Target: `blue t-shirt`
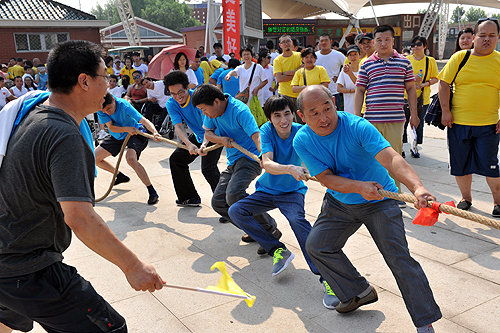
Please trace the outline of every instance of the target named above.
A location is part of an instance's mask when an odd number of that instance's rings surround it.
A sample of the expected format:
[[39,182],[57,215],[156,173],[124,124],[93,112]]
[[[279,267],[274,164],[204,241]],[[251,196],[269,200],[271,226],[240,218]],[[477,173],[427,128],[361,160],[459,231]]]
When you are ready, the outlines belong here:
[[[314,133],[307,124],[296,134],[293,143],[294,148],[305,164],[312,176],[318,175],[327,169],[331,170],[335,175],[359,181],[374,181],[382,185],[385,190],[398,193],[398,189],[393,179],[389,176],[387,170],[374,158],[380,151],[391,146],[379,132],[376,128],[363,118],[344,112],[338,112],[338,125],[332,133],[326,136],[320,136]],[[342,193],[327,189],[329,193],[338,200],[345,204],[358,204],[369,202],[357,193]]]
[[48,76],[46,72],[45,71],[44,75],[38,74],[34,78],[39,77],[39,82],[37,88],[37,90],[47,90],[47,86],[46,84]]
[[[115,112],[111,116],[101,111],[97,112],[99,121],[102,125],[111,121],[113,125],[121,127],[134,127],[139,128],[139,122],[143,116],[127,101],[123,99],[119,98],[115,98],[116,106]],[[119,133],[115,133],[110,130],[108,131],[115,139],[120,140],[124,140],[128,134],[127,132]]]
[[173,98],[169,99],[166,104],[166,108],[171,118],[172,122],[174,126],[180,123],[184,120],[189,127],[193,132],[198,142],[202,144],[203,140],[205,131],[203,127],[203,120],[205,117],[202,112],[199,108],[193,106],[191,102],[191,97],[194,90],[189,90],[189,95],[188,100],[185,107],[181,107],[181,105]]
[[223,91],[225,93],[227,93],[233,97],[237,96],[236,95],[239,91],[239,78],[234,77],[236,76],[231,77],[230,81],[229,82],[225,80],[226,75],[233,69],[227,69],[222,72],[219,76],[217,80],[217,85],[222,85]]
[[[285,140],[279,137],[273,125],[268,121],[260,127],[261,135],[261,153],[273,152],[273,160],[279,164],[301,166],[302,162],[292,145],[295,136],[302,126],[297,123],[293,123],[290,136]],[[307,191],[307,187],[303,181],[297,181],[292,175],[273,175],[266,172],[256,181],[256,191],[260,191],[274,195],[279,195],[294,192],[298,192],[305,195]]]
[[[247,105],[240,101],[226,94],[228,103],[226,110],[221,116],[214,118],[205,117],[203,124],[206,129],[214,130],[217,135],[231,138],[238,144],[249,151],[257,155],[259,154],[254,142],[251,137],[255,133],[259,132],[259,129],[253,115]],[[245,157],[253,161],[253,159],[242,153],[235,148],[226,149],[227,164],[230,165],[234,164],[240,157]]]
[[[204,80],[204,73],[202,68],[200,67],[199,66],[197,70],[193,70],[197,79],[198,83],[197,87],[198,86],[205,83]],[[190,68],[192,69],[191,66]]]
[[222,72],[226,69],[222,68],[219,68],[214,71],[215,72],[211,75],[211,79],[212,78],[216,81],[217,81]]

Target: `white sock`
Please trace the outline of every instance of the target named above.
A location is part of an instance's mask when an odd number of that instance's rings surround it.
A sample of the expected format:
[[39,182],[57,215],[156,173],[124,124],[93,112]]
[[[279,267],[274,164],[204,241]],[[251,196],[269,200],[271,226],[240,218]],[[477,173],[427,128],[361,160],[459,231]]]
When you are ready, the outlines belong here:
[[373,288],[370,284],[367,289],[366,289],[361,293],[357,295],[360,298],[362,298],[366,296],[372,291]]
[[435,333],[434,329],[431,323],[430,325],[428,325],[420,327],[417,328],[417,333]]

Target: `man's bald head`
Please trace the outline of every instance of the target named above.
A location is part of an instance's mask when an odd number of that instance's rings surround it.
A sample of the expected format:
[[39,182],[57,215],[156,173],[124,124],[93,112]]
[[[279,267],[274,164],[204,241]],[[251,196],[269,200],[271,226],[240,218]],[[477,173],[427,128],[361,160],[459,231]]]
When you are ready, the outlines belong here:
[[333,96],[330,90],[322,85],[310,85],[312,86],[308,86],[303,90],[302,90],[297,99],[297,109],[303,111],[304,107],[304,101],[313,100],[314,100],[314,95],[319,93],[320,97],[322,94],[326,94],[331,101],[333,98]]

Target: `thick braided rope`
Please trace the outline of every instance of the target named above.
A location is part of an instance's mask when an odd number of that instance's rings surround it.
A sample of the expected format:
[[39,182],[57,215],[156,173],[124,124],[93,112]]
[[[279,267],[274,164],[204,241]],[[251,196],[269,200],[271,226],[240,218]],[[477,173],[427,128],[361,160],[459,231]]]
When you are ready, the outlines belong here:
[[[489,218],[485,217],[481,215],[462,210],[448,205],[442,204],[439,208],[440,211],[457,216],[477,222],[491,227],[496,229],[500,229],[500,222],[496,220]],[[400,194],[383,190],[379,190],[379,192],[382,196],[411,203],[415,203],[417,199],[415,196],[406,194]],[[428,207],[432,207],[432,200],[427,202]]]
[[[123,143],[120,152],[112,179],[110,185],[104,195],[97,199],[96,202],[99,202],[103,200],[108,196],[112,189],[117,175],[119,171],[119,165],[120,165],[125,148],[132,134],[128,134]],[[175,141],[163,138],[160,138],[160,141],[166,142],[181,148],[188,150],[187,146],[186,146]],[[218,148],[222,146],[221,144],[216,144],[204,149],[204,152],[209,152]],[[141,132],[137,133],[148,138],[152,139],[155,137],[152,135]]]

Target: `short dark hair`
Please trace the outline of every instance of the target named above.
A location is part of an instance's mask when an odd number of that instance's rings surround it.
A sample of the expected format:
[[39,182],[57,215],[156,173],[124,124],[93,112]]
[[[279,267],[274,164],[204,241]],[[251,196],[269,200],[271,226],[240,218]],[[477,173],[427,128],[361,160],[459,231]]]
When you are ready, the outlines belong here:
[[332,43],[332,47],[339,47],[339,42],[337,41],[333,41]]
[[106,66],[108,66],[109,61],[110,62],[113,62],[113,58],[111,56],[107,56],[104,60]]
[[378,25],[373,31],[373,38],[375,38],[375,35],[378,33],[384,33],[382,32],[390,31],[393,38],[395,34],[395,33],[393,28],[391,26],[387,25]]
[[196,107],[200,104],[204,104],[206,105],[213,106],[215,99],[218,99],[222,101],[226,99],[226,97],[220,89],[213,85],[209,84],[204,84],[197,87],[194,91],[191,98],[192,105]]
[[293,108],[293,105],[290,99],[287,98],[283,96],[274,95],[270,97],[269,97],[265,103],[264,108],[264,113],[269,121],[271,118],[272,112],[285,110],[287,106],[292,112]]
[[298,45],[298,40],[295,38],[293,38],[292,41],[294,47],[297,47]]
[[20,76],[15,76],[14,78],[14,82],[17,78],[20,78],[22,81],[22,77]]
[[270,50],[274,49],[274,42],[272,40],[268,40],[266,43],[266,48]]
[[416,35],[418,36],[414,36],[411,41],[412,44],[416,43],[417,41],[421,41],[423,43],[424,47],[427,47],[428,43],[427,45],[427,39],[425,37],[421,36],[420,36]]
[[181,71],[173,71],[164,76],[164,77],[163,81],[166,89],[168,90],[169,87],[177,84],[181,84],[185,90],[187,88],[189,84],[189,80],[187,74]]
[[113,99],[114,99],[111,93],[109,92],[107,92],[104,98],[104,101],[102,107],[103,109],[108,105],[112,104]]
[[135,70],[132,74],[132,76],[137,73],[139,73],[142,77],[142,72],[138,70]]
[[242,53],[246,51],[250,52],[253,58],[254,54],[254,51],[253,53],[252,48],[247,45],[248,46],[246,46],[243,48],[241,48],[239,53],[240,55],[240,57],[242,57]]
[[195,56],[195,58],[200,58],[201,56],[201,52],[198,50],[197,49]]
[[45,67],[46,66],[42,63],[41,63],[36,66],[37,68],[41,67]]
[[189,69],[189,60],[187,56],[184,52],[178,52],[175,57],[174,62],[174,69],[179,70],[179,61],[182,55],[183,56],[184,56],[186,60],[185,70]]
[[310,54],[313,54],[314,58],[317,59],[317,56],[313,48],[310,47],[308,48],[303,49],[301,53],[301,57],[303,58]]
[[270,52],[267,48],[263,48],[265,49],[260,50],[258,60],[257,60],[259,64],[262,62],[265,57],[267,57],[267,55],[271,53]]
[[353,32],[350,33],[345,36],[345,39],[350,45],[355,44],[355,38],[357,35],[357,33]]
[[27,65],[25,65],[24,68],[25,71],[29,69],[32,69],[32,67]]
[[5,80],[3,76],[0,76],[0,82]]
[[118,79],[116,75],[112,74],[110,75],[109,76],[110,79],[114,79],[118,81]]
[[320,39],[322,37],[328,37],[330,41],[332,39],[330,35],[331,34],[325,33],[324,33],[320,35]]
[[213,46],[214,49],[218,47],[222,49],[223,48],[221,43],[217,42],[218,43],[214,43]]
[[23,62],[23,58],[21,57],[17,57],[16,61],[19,62]]
[[83,73],[95,78],[105,55],[104,50],[102,46],[89,41],[79,40],[71,40],[63,43],[56,44],[49,53],[47,61],[48,67],[47,72],[51,90],[53,92],[69,95],[77,83],[79,75]]
[[474,33],[475,35],[478,31],[478,29],[479,25],[485,22],[490,21],[495,23],[497,27],[497,33],[500,33],[500,26],[497,18],[484,18],[478,20],[474,27]]
[[233,69],[240,65],[241,64],[239,60],[237,59],[230,59],[228,63],[228,68],[233,68]]

